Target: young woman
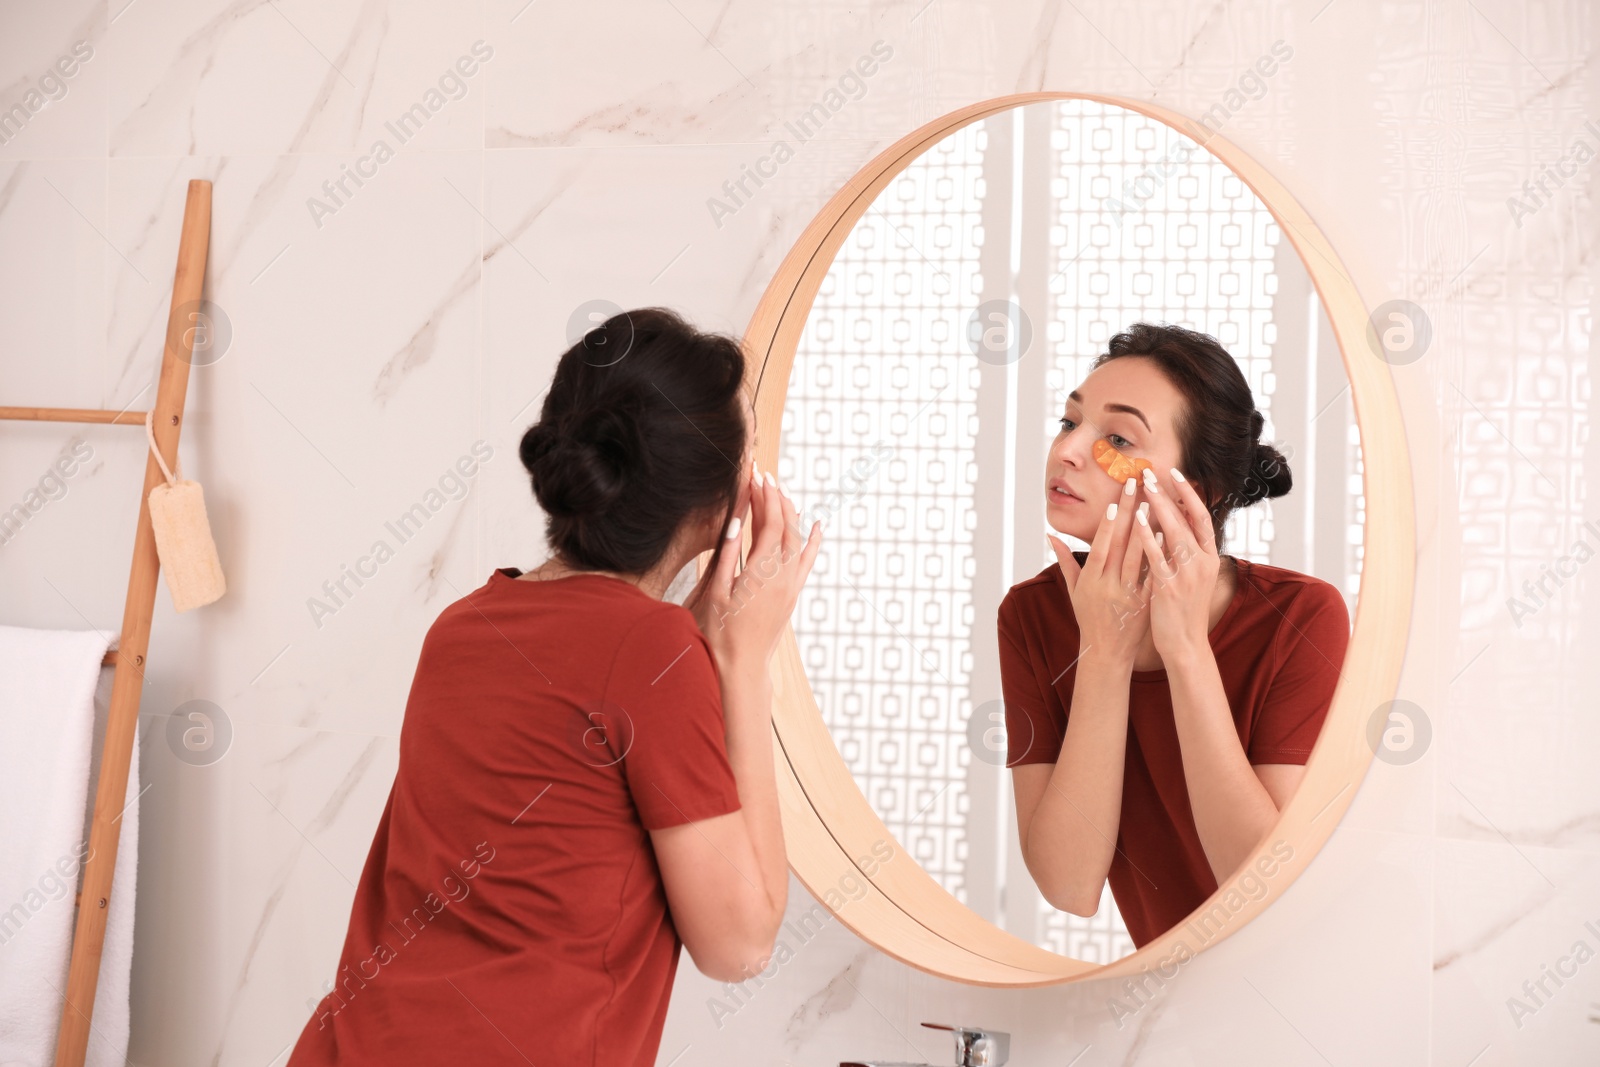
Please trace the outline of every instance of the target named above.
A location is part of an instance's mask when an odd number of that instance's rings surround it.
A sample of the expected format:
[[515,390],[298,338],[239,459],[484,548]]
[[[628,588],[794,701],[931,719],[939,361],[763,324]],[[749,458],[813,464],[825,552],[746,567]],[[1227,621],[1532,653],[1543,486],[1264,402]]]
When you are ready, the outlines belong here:
[[[562,355],[538,422],[522,438],[520,454],[547,520],[552,558],[530,574],[507,566],[442,612],[424,639],[401,730],[397,774],[358,886],[333,990],[317,1006],[290,1058],[290,1065],[496,1063],[650,1065],[655,1059],[681,945],[713,979],[739,982],[767,967],[786,902],[787,864],[778,811],[771,740],[769,661],[822,541],[818,523],[802,541],[794,505],[753,463],[755,429],[738,341],[695,330],[669,310],[650,307],[617,315]],[[711,566],[681,606],[662,597],[675,575],[706,550],[714,550]],[[746,567],[738,569],[740,521],[750,514],[753,541]]]
[[1023,857],[1052,906],[1084,917],[1096,914],[1106,880],[1136,947],[1178,924],[1234,873],[1264,838],[1301,778],[1338,680],[1349,636],[1347,607],[1335,586],[1311,576],[1220,554],[1223,526],[1232,509],[1290,491],[1285,457],[1258,438],[1263,422],[1236,362],[1214,338],[1187,329],[1139,323],[1116,336],[1068,401],[1046,463],[1047,519],[1052,529],[1091,543],[1088,552],[1073,552],[1049,537],[1058,562],[1011,588],[999,608],[998,629],[1008,744]]

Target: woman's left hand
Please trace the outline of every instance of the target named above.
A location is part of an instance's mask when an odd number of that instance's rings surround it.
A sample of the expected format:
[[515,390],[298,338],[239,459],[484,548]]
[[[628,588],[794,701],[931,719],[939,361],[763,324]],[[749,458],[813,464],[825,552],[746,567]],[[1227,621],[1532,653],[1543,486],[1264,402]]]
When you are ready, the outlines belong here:
[[[1150,523],[1134,522],[1134,532],[1143,545],[1150,570],[1150,624],[1153,642],[1163,659],[1208,645],[1211,601],[1220,567],[1210,516],[1205,505],[1191,484],[1170,476],[1159,478],[1152,468],[1144,477],[1144,496],[1149,505]],[[1164,543],[1158,543],[1155,528],[1161,529]]]
[[725,528],[723,548],[716,567],[706,572],[684,603],[709,643],[719,671],[742,669],[767,679],[771,660],[781,636],[791,620],[800,590],[809,575],[822,540],[821,520],[814,520],[808,534],[799,530],[796,505],[779,487],[770,470],[762,479],[752,479],[749,501],[751,543],[746,564],[738,566],[742,543],[738,516]]

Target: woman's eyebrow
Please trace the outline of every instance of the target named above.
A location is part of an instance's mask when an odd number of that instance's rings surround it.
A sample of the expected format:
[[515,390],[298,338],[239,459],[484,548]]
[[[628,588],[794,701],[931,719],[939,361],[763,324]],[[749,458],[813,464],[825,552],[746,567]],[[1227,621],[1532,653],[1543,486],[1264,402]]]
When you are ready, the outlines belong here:
[[[1127,413],[1136,417],[1144,424],[1147,431],[1151,430],[1150,424],[1142,412],[1133,406],[1117,403],[1109,403],[1104,406],[1107,411]],[[1077,389],[1068,394],[1070,399],[1082,406],[1084,400]]]

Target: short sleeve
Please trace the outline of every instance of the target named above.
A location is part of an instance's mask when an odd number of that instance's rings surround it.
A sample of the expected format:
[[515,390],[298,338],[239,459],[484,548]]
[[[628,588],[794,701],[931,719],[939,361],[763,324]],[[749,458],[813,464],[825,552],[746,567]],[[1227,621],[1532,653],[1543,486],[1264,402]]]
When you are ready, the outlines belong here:
[[1054,763],[1058,758],[1062,741],[1061,733],[1051,715],[1034,667],[1027,654],[1014,595],[1009,593],[1001,602],[997,615],[998,648],[1006,731],[1007,767],[1038,763]]
[[655,830],[729,813],[741,806],[726,747],[720,681],[709,646],[690,613],[680,605],[668,604],[637,622],[621,641],[606,690],[607,710],[620,725],[621,767],[643,827]]
[[1348,610],[1342,595],[1329,583],[1319,581],[1308,584],[1287,607],[1279,640],[1278,667],[1252,729],[1247,751],[1251,764],[1305,764],[1319,736],[1341,672],[1349,640]]

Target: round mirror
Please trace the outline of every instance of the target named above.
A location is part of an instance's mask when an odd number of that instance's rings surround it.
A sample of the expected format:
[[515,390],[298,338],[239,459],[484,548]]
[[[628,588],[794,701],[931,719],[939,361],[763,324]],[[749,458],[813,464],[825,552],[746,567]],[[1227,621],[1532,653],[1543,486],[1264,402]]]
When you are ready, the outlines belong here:
[[[759,362],[758,419],[782,421],[766,456],[801,507],[800,528],[824,518],[828,535],[792,620],[774,721],[788,766],[785,824],[796,872],[846,923],[889,953],[945,976],[995,985],[1061,981],[1151,951],[1197,950],[1237,928],[1289,882],[1331,827],[1372,752],[1348,744],[1357,706],[1393,684],[1398,658],[1361,631],[1356,595],[1376,573],[1406,574],[1410,524],[1402,448],[1377,473],[1364,468],[1362,445],[1397,443],[1398,432],[1356,425],[1357,406],[1392,404],[1377,353],[1349,360],[1364,323],[1352,285],[1310,220],[1268,176],[1213,132],[1141,103],[1033,93],[977,106],[930,125],[885,152],[833,199],[780,270],[747,336]],[[1224,824],[1214,806],[1190,804],[1172,692],[1159,660],[1134,664],[1115,838],[1102,834],[1111,876],[1068,909],[1041,836],[1024,852],[1017,819],[1052,782],[1081,651],[1063,571],[1044,534],[1052,528],[1083,558],[1100,519],[1048,488],[1053,480],[1096,502],[1121,496],[1114,476],[1146,456],[1174,457],[1221,432],[1215,397],[1188,389],[1167,363],[1105,357],[1158,344],[1200,346],[1213,362],[1201,378],[1228,378],[1256,410],[1272,467],[1224,509],[1212,647],[1243,757],[1283,808],[1254,849],[1210,870]],[[1290,702],[1282,632],[1298,629],[1282,587],[1321,597],[1323,670],[1306,672]],[[873,890],[859,898],[826,891],[848,874]],[[1367,528],[1368,502],[1388,501],[1382,537]],[[1096,845],[1064,834],[1062,848],[1087,855]],[[1373,624],[1403,631],[1407,606]]]

